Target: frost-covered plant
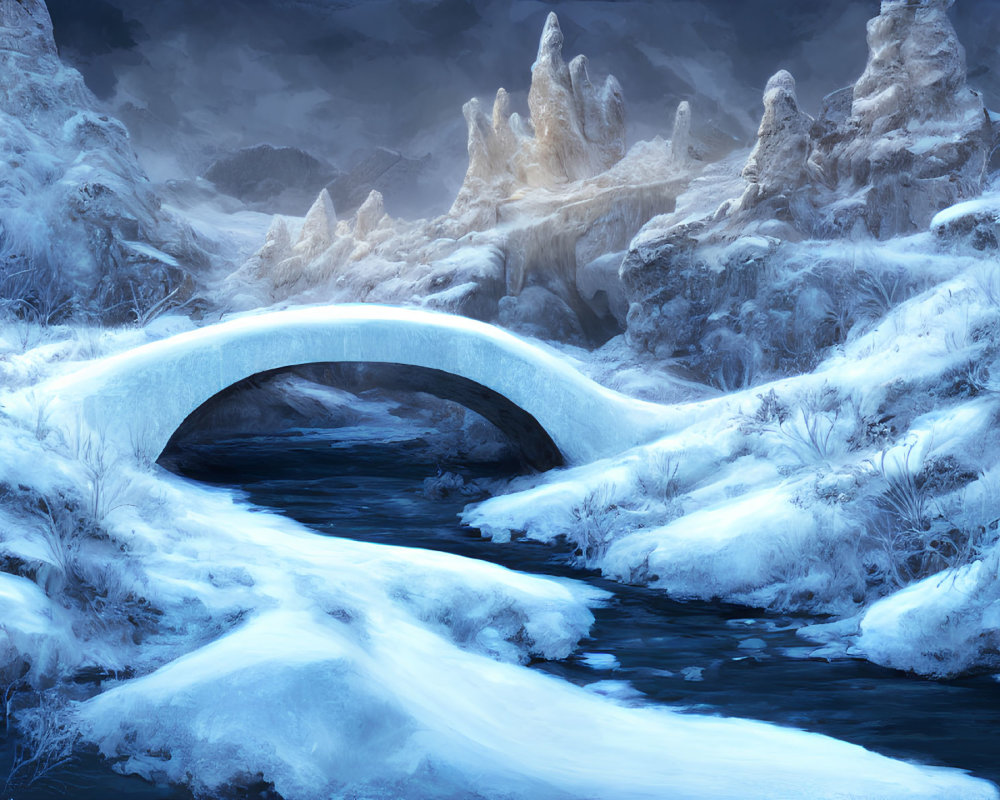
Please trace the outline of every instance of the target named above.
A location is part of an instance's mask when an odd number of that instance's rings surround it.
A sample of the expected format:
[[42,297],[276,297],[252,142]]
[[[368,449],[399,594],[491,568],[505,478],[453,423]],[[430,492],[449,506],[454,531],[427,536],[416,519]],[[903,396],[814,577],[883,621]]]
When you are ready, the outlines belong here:
[[15,746],[13,761],[3,786],[3,796],[14,796],[21,791],[51,776],[55,771],[71,762],[79,734],[68,727],[64,722],[65,700],[58,700],[54,693],[41,696],[38,706],[17,713],[17,726],[22,738]]
[[890,450],[883,450],[877,460],[869,461],[878,475],[884,488],[878,500],[879,506],[892,515],[903,528],[912,531],[923,531],[929,529],[928,498],[923,486],[917,479],[916,473],[911,466],[911,458],[917,443],[912,441],[906,448],[901,463],[895,463],[895,469],[887,466],[887,460]]
[[131,298],[131,303],[126,303],[129,315],[136,326],[142,328],[168,311],[176,311],[191,303],[190,288],[182,284],[174,286],[168,275],[166,279],[168,285],[163,288],[162,297],[155,293],[151,294],[139,287],[137,291],[136,281],[130,281],[128,285]]
[[789,452],[804,465],[828,460],[834,449],[834,432],[840,416],[840,398],[835,389],[825,384],[820,390],[805,394],[800,403],[794,410],[777,397],[773,389],[766,395],[757,395],[762,402],[753,415],[741,417],[740,425],[742,432],[750,434],[770,434],[777,437],[781,447]]
[[881,319],[894,308],[915,294],[916,288],[908,273],[901,268],[891,269],[876,269],[868,270],[861,268],[855,268],[855,314],[858,318],[873,321]]
[[952,568],[971,562],[981,551],[986,527],[966,524],[969,520],[952,521],[962,513],[947,513],[937,498],[973,480],[976,476],[964,470],[949,456],[915,465],[911,463],[917,442],[909,442],[900,456],[889,458],[890,449],[883,450],[879,457],[868,462],[875,475],[877,488],[866,518],[866,536],[885,553],[885,580],[892,586],[903,586],[946,568]]
[[616,521],[619,505],[614,501],[617,491],[614,484],[604,484],[588,492],[581,502],[572,508],[573,531],[572,538],[577,545],[575,554],[587,564],[593,563],[603,557],[616,535]]
[[637,476],[637,481],[640,489],[645,497],[656,499],[668,506],[674,502],[679,494],[680,486],[677,479],[677,475],[680,464],[673,454],[662,450],[656,450],[649,453],[645,463]]
[[871,413],[866,413],[863,409],[863,398],[857,394],[852,394],[847,403],[852,415],[852,431],[847,439],[847,445],[850,450],[865,450],[872,448],[885,449],[895,437],[896,433],[894,422],[895,416],[881,406]]
[[710,366],[708,380],[715,387],[725,392],[736,391],[751,386],[760,380],[763,353],[760,344],[747,335],[739,334],[727,328],[719,328],[705,335],[701,343],[706,364]]
[[64,435],[69,454],[82,465],[87,482],[87,510],[96,524],[102,523],[112,511],[127,504],[122,501],[131,484],[120,455],[109,445],[106,435],[93,433],[86,429],[81,420],[77,419],[74,427]]
[[3,720],[5,737],[10,735],[15,701],[20,694],[28,688],[24,677],[30,666],[12,653],[3,653],[4,665],[0,672],[2,683],[0,683],[0,712]]
[[776,425],[780,426],[791,416],[791,410],[787,404],[779,398],[774,389],[770,389],[767,394],[758,394],[757,397],[760,402],[756,410],[750,415],[741,414],[739,418],[741,432],[748,434],[760,433],[771,429]]
[[998,270],[995,263],[991,260],[979,268],[974,273],[974,279],[979,290],[989,305],[995,309],[1000,309],[1000,270]]
[[71,315],[73,308],[73,294],[60,283],[50,271],[27,266],[19,258],[8,262],[0,273],[0,316],[30,322],[40,326],[48,326]]

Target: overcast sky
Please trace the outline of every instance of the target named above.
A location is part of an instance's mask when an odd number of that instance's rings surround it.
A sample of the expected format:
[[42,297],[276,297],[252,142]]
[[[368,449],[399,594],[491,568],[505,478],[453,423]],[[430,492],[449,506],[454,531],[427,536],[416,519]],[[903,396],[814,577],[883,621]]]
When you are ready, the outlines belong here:
[[[621,2],[438,0],[393,1],[251,0],[48,0],[62,56],[81,70],[94,92],[127,124],[154,178],[201,171],[218,155],[261,142],[299,146],[343,168],[371,145],[387,145],[417,157],[427,152],[453,162],[459,180],[465,164],[462,105],[471,95],[490,99],[500,85],[512,92],[516,103],[524,103],[539,34],[547,12],[557,11],[564,31],[566,60],[581,52],[590,58],[592,79],[613,72],[624,87],[632,140],[669,132],[674,108],[681,98],[691,101],[697,126],[735,144],[746,144],[758,124],[763,83],[779,68],[787,68],[797,77],[802,107],[815,113],[823,95],[853,81],[865,67],[865,21],[878,12],[875,0],[625,0]],[[993,107],[1000,69],[1000,1],[960,0],[952,15],[969,52],[970,69]]]

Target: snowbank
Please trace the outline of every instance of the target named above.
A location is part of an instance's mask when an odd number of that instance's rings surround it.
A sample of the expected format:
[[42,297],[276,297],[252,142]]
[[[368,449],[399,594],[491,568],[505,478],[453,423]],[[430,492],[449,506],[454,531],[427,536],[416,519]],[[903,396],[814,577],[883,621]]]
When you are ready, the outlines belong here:
[[289,800],[331,795],[433,797],[456,794],[518,798],[663,798],[665,790],[677,798],[822,798],[857,796],[888,798],[995,798],[995,787],[950,771],[908,765],[829,738],[749,721],[686,715],[664,710],[627,708],[558,680],[460,650],[421,627],[391,619],[376,620],[360,640],[346,622],[309,613],[275,611],[261,615],[218,640],[148,676],[107,691],[78,707],[79,724],[107,757],[127,757],[124,770],[179,781],[192,775],[195,792],[210,792],[240,780],[264,779]]

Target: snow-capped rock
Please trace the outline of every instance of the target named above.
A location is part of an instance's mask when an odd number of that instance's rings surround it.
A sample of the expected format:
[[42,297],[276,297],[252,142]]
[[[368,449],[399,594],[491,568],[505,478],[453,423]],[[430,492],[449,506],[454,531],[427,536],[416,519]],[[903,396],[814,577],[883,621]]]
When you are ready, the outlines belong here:
[[205,264],[205,257],[190,231],[164,213],[131,148],[128,133],[121,123],[103,114],[78,73],[59,62],[52,36],[51,20],[42,0],[24,0],[3,4],[0,20],[0,67],[3,89],[0,93],[0,148],[6,154],[0,166],[0,295],[20,304],[19,311],[45,322],[79,311],[95,312],[106,318],[140,320],[166,296],[180,302],[193,292],[192,270]]
[[[965,53],[946,14],[953,0],[883,0],[880,14],[868,23],[869,56],[865,71],[854,85],[849,113],[834,133],[823,137],[809,158],[823,176],[823,183],[840,201],[822,226],[829,231],[850,231],[857,222],[880,239],[925,228],[936,211],[981,192],[987,155],[992,138],[981,97],[966,85]],[[825,195],[826,205],[834,199]]]
[[[468,170],[449,213],[437,219],[412,223],[386,216],[382,193],[373,190],[351,218],[339,221],[333,236],[316,247],[286,244],[277,225],[261,250],[227,281],[231,301],[243,307],[291,298],[344,301],[407,302],[501,322],[535,334],[580,342],[605,340],[624,325],[626,307],[616,259],[645,220],[672,208],[676,194],[701,166],[690,155],[690,107],[683,102],[676,114],[674,147],[658,138],[624,151],[624,108],[620,86],[611,77],[598,89],[589,80],[586,58],[578,57],[567,65],[562,58],[563,37],[555,14],[550,14],[543,29],[529,93],[529,119],[512,111],[508,91],[499,88],[489,116],[476,98],[462,107],[468,129]],[[557,322],[544,316],[557,308]],[[518,295],[530,289],[530,296],[519,302]]]

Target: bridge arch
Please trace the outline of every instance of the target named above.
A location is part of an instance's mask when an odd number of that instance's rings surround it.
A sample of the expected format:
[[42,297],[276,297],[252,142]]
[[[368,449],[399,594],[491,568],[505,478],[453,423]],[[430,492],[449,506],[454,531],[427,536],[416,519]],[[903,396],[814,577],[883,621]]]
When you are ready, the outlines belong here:
[[[476,413],[499,429],[516,452],[522,465],[533,470],[544,471],[564,464],[564,458],[548,434],[534,417],[495,391],[455,374],[431,368],[400,364],[372,364],[368,362],[337,362],[330,364],[295,365],[299,367],[327,366],[355,368],[365,368],[363,379],[333,379],[332,385],[350,392],[361,391],[362,387],[410,393],[423,393],[456,403]],[[289,367],[260,374],[229,387],[211,398],[189,415],[175,433],[167,447],[167,452],[190,436],[203,442],[206,432],[212,432],[214,412],[229,401],[272,377],[289,373]],[[316,380],[315,374],[309,374],[309,380]]]
[[458,385],[480,387],[524,412],[546,432],[567,465],[584,463],[650,440],[665,430],[664,407],[620,396],[580,374],[560,356],[491,325],[459,316],[414,309],[361,304],[300,308],[233,319],[157,341],[102,360],[54,382],[52,389],[63,410],[81,409],[84,423],[99,434],[152,460],[158,457],[181,424],[209,399],[249,376],[297,365],[330,362],[361,362],[407,365],[454,376]]

